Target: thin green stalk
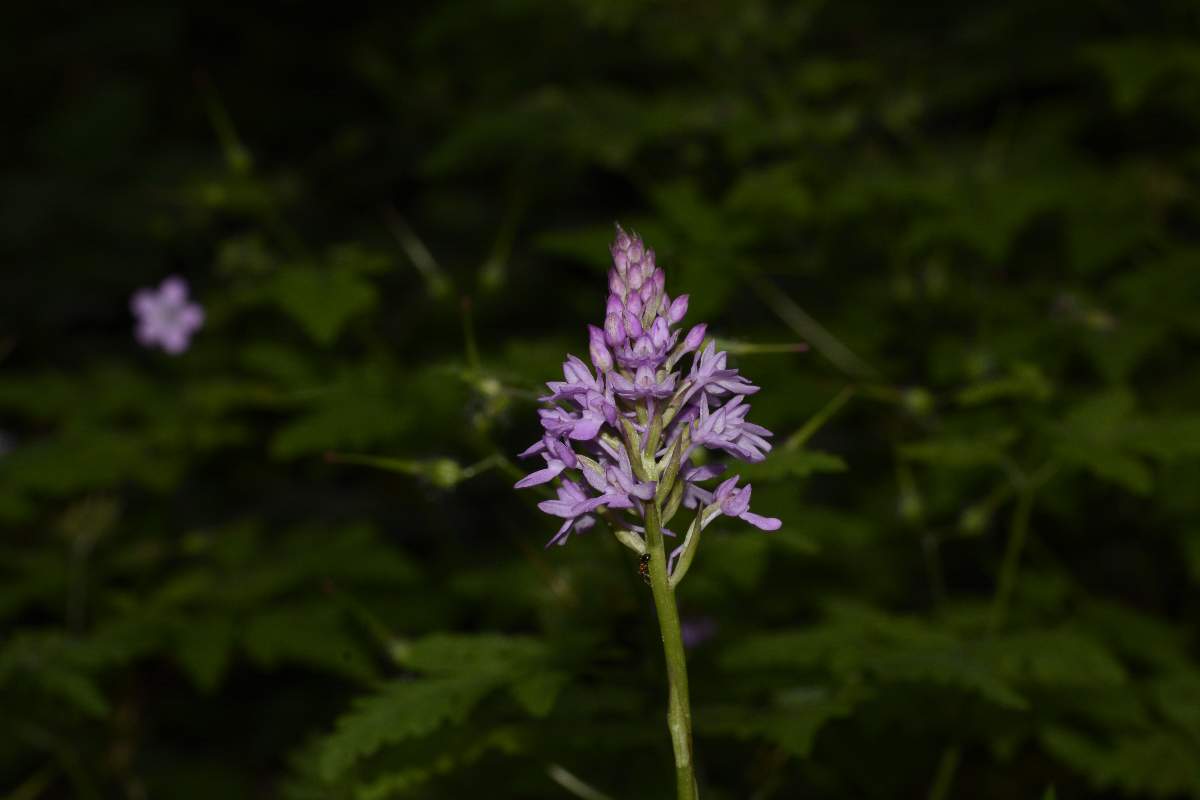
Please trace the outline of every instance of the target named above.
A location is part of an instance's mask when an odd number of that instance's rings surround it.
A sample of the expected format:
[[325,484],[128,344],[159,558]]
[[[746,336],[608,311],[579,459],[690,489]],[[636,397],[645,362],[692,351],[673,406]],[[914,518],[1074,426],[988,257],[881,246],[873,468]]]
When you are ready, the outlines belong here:
[[[1019,473],[1012,484],[1017,496],[1017,502],[1011,519],[1005,553],[990,610],[987,631],[989,635],[997,633],[1003,625],[1012,593],[1017,579],[1021,558],[1028,536],[1030,518],[1037,490],[1057,472],[1057,465],[1052,461],[1045,464],[1028,478]],[[934,781],[928,796],[928,800],[944,800],[951,788],[961,759],[962,748],[958,743],[946,747],[942,754]]]
[[934,781],[928,796],[929,800],[945,800],[951,788],[961,757],[961,747],[956,744],[945,749],[939,762]]
[[470,296],[464,296],[461,300],[461,316],[463,328],[467,362],[470,368],[477,372],[481,370],[482,366],[475,334],[473,315],[473,305]]
[[1028,536],[1029,522],[1033,504],[1034,490],[1027,486],[1023,486],[1018,491],[1017,504],[1013,514],[1007,545],[989,617],[989,632],[994,633],[1002,626],[1010,598],[1015,585],[1021,557]]
[[787,439],[782,449],[790,450],[799,449],[831,418],[852,398],[855,392],[855,387],[851,385],[845,387],[799,429]]
[[672,741],[676,770],[678,800],[698,800],[698,790],[695,779],[686,661],[679,617],[673,590],[668,579],[665,547],[658,510],[651,502],[647,508],[645,523],[647,548],[650,558],[649,570],[651,587],[660,627],[667,667],[669,694],[667,721]]

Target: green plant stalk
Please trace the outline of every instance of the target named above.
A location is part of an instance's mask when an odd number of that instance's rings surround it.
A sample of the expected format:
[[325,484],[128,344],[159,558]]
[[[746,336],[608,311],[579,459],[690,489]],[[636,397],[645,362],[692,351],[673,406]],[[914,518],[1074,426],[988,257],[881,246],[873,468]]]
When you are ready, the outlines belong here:
[[1007,545],[989,617],[989,633],[996,633],[1003,625],[1012,593],[1014,589],[1021,558],[1028,535],[1029,524],[1034,498],[1034,490],[1024,485],[1018,491],[1017,504],[1013,514]]
[[[1040,468],[1029,480],[1022,479],[1016,484],[1017,503],[1011,520],[1005,553],[989,613],[987,631],[989,635],[995,634],[1003,626],[1011,595],[1015,586],[1021,559],[1028,536],[1030,518],[1037,489],[1055,473],[1057,466],[1052,461]],[[944,800],[948,795],[957,772],[962,753],[962,745],[954,744],[944,750],[938,766],[934,782],[928,795],[928,800]]]
[[679,617],[673,589],[668,579],[665,547],[658,510],[655,503],[648,503],[645,522],[647,550],[650,556],[649,571],[651,587],[661,632],[667,668],[669,691],[667,720],[672,742],[676,771],[678,800],[698,800],[698,791],[694,775],[693,749],[686,660]]

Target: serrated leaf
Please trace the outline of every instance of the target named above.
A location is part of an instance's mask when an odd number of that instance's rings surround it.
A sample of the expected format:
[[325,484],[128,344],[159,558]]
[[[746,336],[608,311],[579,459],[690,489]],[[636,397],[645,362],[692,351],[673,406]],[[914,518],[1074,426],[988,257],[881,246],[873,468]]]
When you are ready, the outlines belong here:
[[932,629],[918,620],[891,616],[865,609],[845,607],[837,610],[829,621],[807,630],[787,631],[750,637],[727,650],[722,659],[723,666],[730,670],[753,669],[819,668],[846,682],[855,682],[865,675],[880,683],[916,682],[952,687],[973,692],[1001,707],[1020,710],[1028,707],[1028,703],[989,662],[984,651],[947,633]]
[[729,705],[698,708],[693,715],[697,732],[712,736],[731,736],[741,739],[758,739],[770,742],[789,754],[801,758],[807,758],[821,729],[829,722],[852,714],[862,693],[857,691],[834,693],[823,687],[809,687],[802,689],[792,690],[777,697],[768,708]]
[[1010,680],[1034,683],[1051,688],[1103,688],[1123,685],[1128,679],[1126,671],[1119,661],[1101,644],[1081,632],[1068,629],[1050,631],[1029,631],[1004,635],[984,645],[984,655],[1000,673]]
[[353,710],[338,720],[335,730],[321,744],[319,754],[320,772],[325,780],[332,781],[343,775],[358,761],[373,754],[383,747],[406,739],[424,736],[445,725],[463,721],[472,709],[492,687],[492,682],[469,676],[458,676],[432,679],[392,681],[377,693],[356,701]]
[[308,666],[364,682],[375,677],[376,671],[358,639],[350,634],[337,607],[323,605],[286,607],[259,612],[250,618],[241,633],[242,645],[252,659],[264,667],[271,668],[281,664],[292,664]]
[[1041,742],[1050,754],[1085,776],[1098,790],[1116,789],[1125,792],[1163,797],[1200,794],[1200,761],[1195,756],[1195,745],[1180,737],[1160,732],[1145,732],[1138,735],[1122,735],[1109,742],[1098,741],[1075,731],[1061,727],[1049,727],[1040,734]]
[[398,642],[393,645],[392,654],[397,662],[411,669],[431,675],[454,675],[463,673],[484,671],[494,675],[509,676],[521,675],[528,668],[544,660],[548,654],[545,644],[533,638],[494,634],[472,635],[454,635],[438,634],[411,642]]
[[110,706],[102,691],[90,677],[80,672],[59,668],[49,668],[38,674],[36,681],[44,690],[61,698],[85,713],[94,717],[103,717],[108,713]]
[[1053,388],[1037,364],[1023,363],[1013,366],[1009,374],[1005,376],[977,382],[959,391],[956,397],[957,402],[965,406],[981,405],[998,400],[1012,398],[1028,398],[1037,401],[1043,401],[1049,398]]

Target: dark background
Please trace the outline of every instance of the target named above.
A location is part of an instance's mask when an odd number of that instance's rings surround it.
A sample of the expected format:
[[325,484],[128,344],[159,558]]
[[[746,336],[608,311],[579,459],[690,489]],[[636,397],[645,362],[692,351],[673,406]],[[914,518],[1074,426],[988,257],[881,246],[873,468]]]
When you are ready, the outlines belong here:
[[[1200,7],[1191,2],[803,3],[461,2],[376,8],[337,4],[26,6],[6,8],[0,41],[5,113],[0,138],[0,789],[5,798],[663,798],[672,792],[662,656],[649,597],[631,556],[602,529],[545,552],[556,523],[510,487],[524,468],[513,457],[539,435],[534,398],[568,352],[586,355],[585,323],[600,323],[613,221],[638,230],[658,252],[671,294],[691,293],[690,323],[704,320],[755,384],[754,418],[777,433],[773,458],[750,469],[756,511],[785,520],[775,535],[728,520],[713,526],[679,595],[684,618],[714,631],[689,653],[702,795],[706,798],[1200,797],[1200,673],[1195,644],[1200,575],[1200,203]],[[187,278],[208,319],[187,353],[174,358],[136,344],[128,298],[174,273]]]

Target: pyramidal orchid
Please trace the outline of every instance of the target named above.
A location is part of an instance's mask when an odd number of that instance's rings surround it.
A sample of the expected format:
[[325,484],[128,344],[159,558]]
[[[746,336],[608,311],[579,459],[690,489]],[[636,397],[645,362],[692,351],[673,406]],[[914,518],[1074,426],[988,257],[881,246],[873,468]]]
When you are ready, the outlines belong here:
[[[736,518],[767,532],[779,529],[780,520],[750,511],[751,487],[735,475],[710,488],[706,484],[723,475],[727,467],[711,458],[759,462],[769,453],[771,432],[748,420],[748,397],[760,389],[727,364],[727,358],[706,335],[706,324],[683,326],[690,297],[667,295],[663,270],[657,265],[654,251],[617,225],[602,325],[588,325],[589,364],[570,354],[563,366],[563,380],[550,382],[539,413],[545,434],[520,455],[543,460],[544,464],[516,483],[518,489],[558,480],[557,498],[539,503],[540,510],[562,521],[548,544],[565,544],[572,534],[590,529],[602,514],[619,540],[638,554],[649,580],[664,640],[669,682],[668,726],[673,737],[679,799],[696,798],[684,646],[673,592],[690,567],[703,530],[721,516]],[[666,527],[680,514],[686,522],[683,537]],[[668,555],[664,537],[670,537],[674,545]]]

